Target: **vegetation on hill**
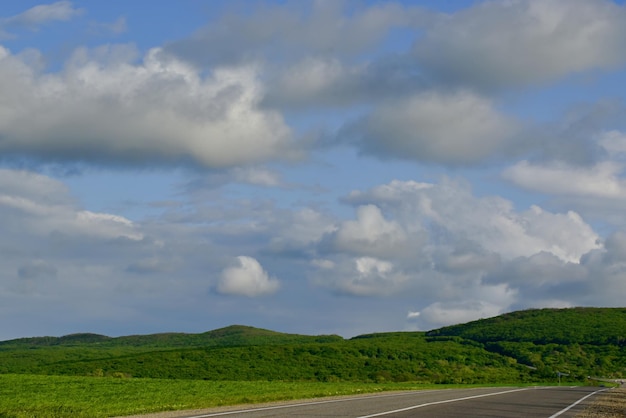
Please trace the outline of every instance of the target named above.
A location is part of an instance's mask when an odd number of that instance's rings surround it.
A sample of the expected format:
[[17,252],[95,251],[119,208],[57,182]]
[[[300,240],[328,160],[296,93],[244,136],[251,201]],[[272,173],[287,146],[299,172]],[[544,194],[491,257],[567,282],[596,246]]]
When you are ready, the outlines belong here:
[[428,336],[457,336],[483,343],[504,341],[513,342],[528,342],[536,344],[569,344],[614,345],[621,346],[626,345],[626,308],[571,308],[567,309],[539,309],[518,311],[491,318],[446,327],[428,332]]
[[385,381],[431,383],[512,383],[554,380],[557,372],[568,373],[572,379],[584,380],[588,375],[622,378],[626,375],[626,309],[577,308],[556,310],[552,309],[522,311],[427,332],[400,332],[363,335],[347,340],[337,336],[308,336],[282,333],[243,326],[234,326],[199,334],[161,334],[112,338],[94,334],[76,334],[59,338],[43,337],[0,342],[0,373],[30,373],[56,375],[135,377],[178,379],[200,379],[216,381],[314,381],[381,382]]
[[114,338],[96,334],[84,333],[73,334],[61,337],[46,337],[24,338],[6,341],[0,341],[0,350],[9,349],[62,346],[67,347],[90,347],[109,348],[130,347],[153,348],[198,347],[205,347],[247,345],[257,345],[337,341],[344,340],[339,336],[334,335],[324,336],[311,336],[292,334],[287,334],[274,331],[239,325],[234,325],[227,327],[199,334],[173,333],[165,333],[145,335],[135,335],[118,337]]
[[538,376],[549,377],[558,372],[571,374],[582,379],[586,376],[599,376],[611,378],[624,378],[626,374],[626,308],[570,308],[568,309],[542,309],[519,311],[506,314],[500,316],[442,328],[428,332],[427,337],[437,339],[455,337],[480,343],[486,350],[513,358],[519,363],[535,368]]

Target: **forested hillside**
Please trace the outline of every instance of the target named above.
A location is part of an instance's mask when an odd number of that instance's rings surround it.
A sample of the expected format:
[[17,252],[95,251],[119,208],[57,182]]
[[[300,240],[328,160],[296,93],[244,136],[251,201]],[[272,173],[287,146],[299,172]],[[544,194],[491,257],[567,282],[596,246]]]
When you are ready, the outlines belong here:
[[621,378],[626,376],[626,348],[624,341],[626,326],[626,309],[577,308],[556,310],[552,309],[522,311],[427,332],[400,332],[363,335],[347,340],[337,336],[311,336],[288,334],[242,326],[233,326],[201,334],[163,334],[112,338],[93,334],[76,334],[59,338],[43,337],[0,342],[0,373],[33,373],[42,374],[222,380],[345,381],[375,382],[386,381],[412,381],[424,383],[512,383],[554,380],[557,372],[568,373],[571,379],[584,381],[588,375]]
[[626,308],[571,308],[569,309],[546,309],[518,311],[491,318],[434,330],[427,333],[430,338],[441,338],[454,337],[477,342],[490,351],[514,358],[520,363],[536,368],[538,375],[546,377],[558,371],[565,372],[579,376],[587,375],[620,378],[626,376]]
[[483,343],[504,341],[515,342],[529,342],[537,344],[571,344],[575,343],[582,344],[605,345],[605,344],[622,345],[626,344],[626,308],[573,308],[569,309],[543,309],[519,311],[506,314],[500,316],[442,328],[428,332],[428,336],[458,336]]

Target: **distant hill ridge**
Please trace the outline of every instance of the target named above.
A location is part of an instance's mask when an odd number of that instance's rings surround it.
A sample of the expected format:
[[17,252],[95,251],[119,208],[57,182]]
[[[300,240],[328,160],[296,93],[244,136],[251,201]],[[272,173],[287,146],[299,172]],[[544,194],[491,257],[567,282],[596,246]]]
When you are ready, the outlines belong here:
[[586,376],[626,377],[626,308],[572,308],[568,309],[537,309],[513,312],[496,317],[445,327],[427,332],[392,332],[367,334],[348,339],[335,335],[310,336],[284,333],[241,325],[235,325],[199,334],[169,333],[115,337],[84,333],[55,337],[25,338],[0,342],[0,373],[21,373],[63,375],[215,380],[352,381],[371,382],[394,381],[412,381],[424,383],[510,383],[553,381],[557,372],[566,372],[572,380],[585,381]]
[[[587,344],[626,343],[626,308],[596,308],[578,307],[560,309],[552,308],[521,310],[494,317],[444,327],[426,332],[428,337],[456,336],[483,343],[487,342],[502,341],[545,343],[569,343],[574,342]],[[79,333],[56,337],[35,337],[0,341],[0,346],[53,346],[76,345],[162,346],[211,346],[248,345],[278,343],[341,341],[342,337],[335,335],[320,335],[316,336],[285,333],[242,325],[233,325],[202,333],[163,333],[114,337],[90,333]],[[412,332],[387,332],[360,335],[353,338],[370,338],[394,335],[407,335]]]
[[0,348],[7,347],[30,347],[71,346],[126,346],[149,347],[175,347],[218,346],[257,345],[308,342],[342,341],[342,337],[334,335],[309,336],[305,335],[283,333],[255,327],[240,325],[232,325],[226,327],[202,333],[162,333],[143,335],[134,335],[114,337],[90,333],[78,333],[57,337],[41,337],[23,338],[4,341],[0,341]]

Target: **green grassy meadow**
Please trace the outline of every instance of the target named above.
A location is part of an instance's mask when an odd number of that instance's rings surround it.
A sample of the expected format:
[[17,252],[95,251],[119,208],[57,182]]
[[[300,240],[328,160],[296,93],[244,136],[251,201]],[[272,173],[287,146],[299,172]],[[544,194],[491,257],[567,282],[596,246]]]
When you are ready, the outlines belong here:
[[0,418],[58,418],[75,417],[93,418],[143,414],[163,411],[208,408],[221,406],[323,397],[398,390],[425,389],[434,385],[420,385],[412,383],[394,383],[312,382],[218,381],[160,379],[130,379],[106,377],[83,377],[9,374],[0,376]]

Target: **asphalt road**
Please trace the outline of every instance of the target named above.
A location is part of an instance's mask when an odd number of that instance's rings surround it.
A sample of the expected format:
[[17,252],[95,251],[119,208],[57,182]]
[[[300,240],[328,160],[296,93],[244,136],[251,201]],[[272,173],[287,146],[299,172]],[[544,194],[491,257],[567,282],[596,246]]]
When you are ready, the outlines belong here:
[[190,414],[170,415],[180,417],[194,418],[225,417],[253,418],[266,417],[276,418],[280,417],[351,418],[371,418],[376,417],[395,418],[418,417],[441,418],[473,417],[480,418],[534,417],[551,418],[572,418],[593,400],[593,394],[599,392],[598,388],[588,387],[537,387],[535,388],[483,388],[452,390],[433,390],[382,394],[334,399],[253,407],[242,407],[236,410]]

